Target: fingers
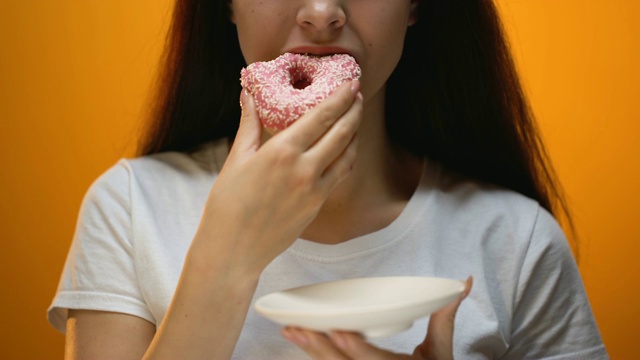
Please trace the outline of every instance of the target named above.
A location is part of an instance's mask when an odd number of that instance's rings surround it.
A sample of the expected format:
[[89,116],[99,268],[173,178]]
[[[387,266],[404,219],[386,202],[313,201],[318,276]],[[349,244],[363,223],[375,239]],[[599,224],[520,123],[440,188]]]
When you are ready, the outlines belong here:
[[321,181],[323,186],[330,189],[350,174],[356,161],[358,141],[357,135],[354,136],[345,150],[327,167],[322,175]]
[[305,156],[310,162],[318,164],[318,168],[325,188],[331,188],[350,173],[356,160],[357,148],[357,138],[356,133],[362,119],[363,105],[363,95],[357,92],[355,100],[348,109],[316,142],[306,153]]
[[454,301],[435,313],[431,315],[429,322],[428,331],[425,341],[416,348],[413,354],[417,354],[426,359],[453,359],[453,340],[455,317],[457,311],[462,301],[467,297],[471,290],[473,283],[473,278],[470,276],[465,282],[465,288],[459,297]]
[[[300,154],[304,153],[309,162],[315,164],[320,176],[328,174],[334,183],[349,173],[355,159],[356,147],[354,138],[362,117],[363,99],[359,92],[360,84],[357,79],[339,86],[333,94],[294,123],[287,130],[277,134],[281,144],[288,144],[292,150]],[[262,127],[256,109],[255,100],[246,90],[242,90],[240,98],[242,113],[239,127],[230,156],[234,157],[238,153],[244,154],[248,151],[254,153],[260,147],[262,139]],[[336,161],[343,158],[347,161]]]
[[377,348],[366,342],[364,338],[358,334],[350,332],[335,331],[328,335],[303,329],[287,327],[281,332],[285,338],[298,346],[303,350],[313,359],[365,359],[370,360],[409,359],[409,355],[402,355],[396,354]]
[[343,84],[334,91],[330,96],[315,107],[310,110],[299,119],[291,125],[287,131],[283,131],[279,135],[285,137],[289,137],[292,143],[304,151],[308,149],[318,141],[350,108],[356,99],[360,86],[359,81],[355,80],[350,82]]
[[277,152],[283,154],[290,153],[299,155],[313,177],[320,181],[319,185],[327,192],[350,173],[356,158],[357,148],[356,133],[362,119],[363,105],[363,98],[359,92],[360,82],[355,80],[340,87],[329,97],[298,120],[287,129],[274,136],[272,145],[278,148]]
[[[333,125],[326,133],[307,153],[308,157],[318,162],[321,168],[325,169],[324,175],[338,175],[339,178],[346,173],[350,169],[354,162],[357,148],[356,133],[362,119],[363,103],[362,95],[358,94],[354,103],[338,122]],[[343,160],[338,162],[335,160]]]
[[337,360],[350,359],[335,347],[327,336],[323,334],[298,328],[292,328],[288,327],[283,329],[282,334],[285,338],[299,347],[313,359],[333,359]]
[[372,360],[395,359],[408,359],[410,356],[396,354],[380,349],[370,344],[359,334],[348,332],[332,332],[330,335],[331,342],[343,353],[350,359],[365,359]]
[[254,99],[247,91],[243,89],[240,96],[240,102],[242,109],[242,114],[239,126],[230,156],[234,156],[239,153],[254,152],[260,147],[262,126],[257,113]]

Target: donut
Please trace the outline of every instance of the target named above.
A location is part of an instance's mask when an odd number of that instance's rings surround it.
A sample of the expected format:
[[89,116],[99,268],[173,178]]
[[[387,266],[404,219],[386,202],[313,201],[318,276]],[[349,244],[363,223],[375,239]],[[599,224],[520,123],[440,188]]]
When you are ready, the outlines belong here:
[[359,78],[361,74],[361,69],[353,57],[347,54],[337,54],[326,56],[319,56],[291,53],[286,53],[271,61],[253,63],[242,69],[240,78],[242,87],[248,91],[254,98],[258,114],[264,128],[273,133],[284,129],[288,127],[307,111],[315,106],[327,97],[342,83]]

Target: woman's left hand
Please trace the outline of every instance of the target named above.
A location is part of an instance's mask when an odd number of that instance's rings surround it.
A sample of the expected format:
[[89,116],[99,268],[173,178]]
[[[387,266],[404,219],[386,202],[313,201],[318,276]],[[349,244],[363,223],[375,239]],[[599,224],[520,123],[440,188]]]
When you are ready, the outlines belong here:
[[426,338],[422,343],[417,346],[412,355],[393,353],[376,347],[366,342],[360,334],[350,332],[336,331],[326,334],[304,329],[288,327],[282,331],[284,337],[305,351],[311,358],[316,360],[325,359],[365,359],[369,360],[386,359],[417,359],[430,360],[453,359],[453,336],[455,315],[460,304],[471,290],[473,279],[469,277],[465,284],[465,289],[458,299],[435,313],[431,315]]

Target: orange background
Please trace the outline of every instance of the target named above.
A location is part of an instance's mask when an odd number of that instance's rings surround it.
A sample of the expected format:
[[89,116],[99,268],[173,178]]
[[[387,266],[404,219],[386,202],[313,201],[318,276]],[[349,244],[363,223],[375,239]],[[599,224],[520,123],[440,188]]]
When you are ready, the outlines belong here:
[[[171,5],[171,0],[101,1],[73,0],[0,0],[0,244],[0,357],[8,359],[62,358],[64,340],[46,322],[45,311],[54,293],[72,235],[80,201],[91,182],[120,157],[132,155],[161,47]],[[581,270],[602,335],[613,359],[630,359],[638,352],[636,336],[640,329],[639,292],[634,280],[640,269],[638,258],[640,247],[640,159],[640,109],[639,88],[640,2],[633,0],[499,0],[526,88],[574,212],[581,241]]]

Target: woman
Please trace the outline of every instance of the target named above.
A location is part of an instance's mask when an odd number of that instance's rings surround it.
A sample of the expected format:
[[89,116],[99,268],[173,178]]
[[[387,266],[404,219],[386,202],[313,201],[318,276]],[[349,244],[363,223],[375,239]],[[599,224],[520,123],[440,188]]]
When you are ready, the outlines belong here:
[[[78,227],[59,290],[50,309],[50,321],[67,335],[69,357],[158,358],[336,358],[405,358],[409,352],[415,358],[607,358],[567,241],[553,215],[565,210],[517,78],[492,1],[347,0],[225,1],[177,1],[156,116],[139,158],[120,161],[92,185],[83,204]],[[302,329],[283,329],[254,313],[252,300],[272,291],[321,281],[384,275],[417,275],[475,279],[472,292],[402,334],[370,342],[355,334],[340,332],[325,335]],[[362,79],[345,84],[286,130],[272,136],[262,131],[251,96],[239,88],[239,71],[245,64],[273,59],[284,52],[353,54],[362,69]]]

